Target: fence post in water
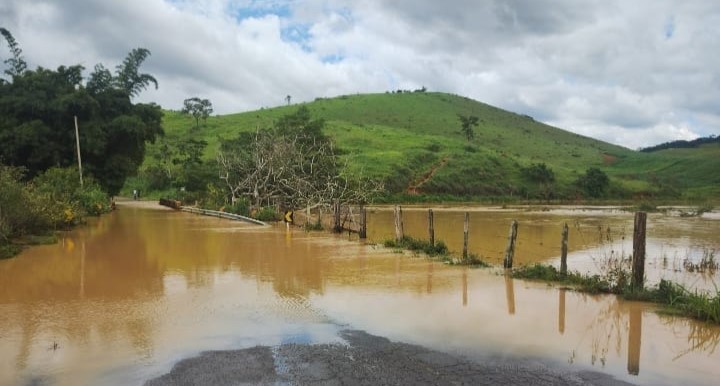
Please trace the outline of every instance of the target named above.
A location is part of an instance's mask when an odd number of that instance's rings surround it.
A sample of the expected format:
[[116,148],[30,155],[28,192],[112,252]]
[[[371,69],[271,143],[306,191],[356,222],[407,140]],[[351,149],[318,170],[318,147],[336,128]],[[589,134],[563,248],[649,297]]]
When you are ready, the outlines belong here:
[[365,207],[361,205],[360,208],[360,221],[359,238],[362,239],[366,239],[367,237],[367,226],[366,209]]
[[433,211],[432,209],[428,209],[428,222],[429,242],[431,246],[435,246],[434,221],[434,216]]
[[334,205],[334,224],[333,229],[335,233],[340,233],[342,230],[340,223],[340,205],[339,200],[335,200]]
[[642,289],[644,285],[644,270],[645,262],[646,240],[646,228],[647,212],[636,212],[634,220],[633,245],[632,270],[631,288],[636,289]]
[[401,206],[397,205],[394,210],[395,230],[396,237],[396,241],[399,243],[404,238],[404,234],[402,218],[402,211]]
[[469,222],[469,212],[465,212],[464,222],[463,245],[463,259],[467,259],[468,255],[468,244]]
[[566,222],[563,227],[562,233],[561,254],[561,259],[560,272],[563,276],[567,274],[567,262],[568,240],[568,236],[569,230]]
[[514,251],[517,234],[517,230],[518,224],[516,220],[513,220],[510,228],[508,240],[508,244],[506,249],[504,261],[504,268],[512,268],[513,264]]

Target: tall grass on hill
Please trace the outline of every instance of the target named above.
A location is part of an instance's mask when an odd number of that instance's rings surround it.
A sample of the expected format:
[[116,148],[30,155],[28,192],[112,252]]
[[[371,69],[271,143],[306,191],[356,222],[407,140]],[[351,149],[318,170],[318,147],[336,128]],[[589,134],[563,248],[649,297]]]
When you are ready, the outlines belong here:
[[[464,97],[443,93],[420,92],[416,93],[401,93],[349,95],[332,98],[321,98],[305,104],[312,116],[326,120],[326,134],[332,137],[346,162],[346,173],[384,179],[389,193],[401,193],[436,167],[440,160],[447,159],[417,191],[421,194],[468,196],[495,196],[546,199],[548,195],[556,199],[575,200],[584,196],[574,183],[588,168],[598,168],[610,176],[610,187],[604,198],[627,199],[638,197],[649,199],[660,197],[676,199],[703,199],[720,196],[720,165],[720,144],[708,145],[695,149],[675,149],[649,153],[642,153],[576,134],[538,122],[526,115],[513,113]],[[236,137],[238,133],[270,127],[282,116],[297,110],[297,104],[243,113],[212,117],[196,131],[192,117],[169,111],[163,120],[167,136],[177,138],[199,138],[209,142],[204,154],[207,160],[214,159],[221,142]],[[549,186],[541,187],[522,178],[521,169],[537,163],[544,163],[555,174],[555,181]],[[458,115],[477,116],[480,120],[473,139],[469,143],[462,132]],[[152,159],[146,158],[144,166],[153,163]]]

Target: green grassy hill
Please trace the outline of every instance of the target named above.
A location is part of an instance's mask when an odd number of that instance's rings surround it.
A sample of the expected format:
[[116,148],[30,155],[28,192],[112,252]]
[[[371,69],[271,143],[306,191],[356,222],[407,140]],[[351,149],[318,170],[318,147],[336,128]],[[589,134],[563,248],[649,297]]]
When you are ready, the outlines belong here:
[[[576,189],[572,183],[590,167],[600,168],[612,178],[610,196],[620,198],[643,196],[686,197],[700,199],[720,196],[720,147],[714,145],[693,149],[673,149],[650,153],[642,153],[579,135],[535,121],[530,117],[513,113],[464,97],[442,93],[367,94],[324,98],[305,104],[314,118],[323,118],[327,121],[326,133],[334,138],[347,163],[347,173],[359,173],[384,179],[389,190],[395,193],[414,191],[426,194],[468,196],[536,197],[547,190],[522,178],[521,169],[535,163],[544,163],[555,172],[556,182],[551,188],[553,197],[574,198]],[[209,143],[204,156],[213,158],[221,139],[234,137],[238,132],[271,126],[277,118],[297,110],[298,105],[293,105],[209,118],[198,130],[192,117],[174,112],[167,112],[163,123],[169,138],[203,138]],[[480,123],[473,140],[469,141],[461,134],[458,114],[479,116]],[[160,150],[155,146],[149,149],[149,155]],[[154,162],[152,156],[147,156],[146,164]]]

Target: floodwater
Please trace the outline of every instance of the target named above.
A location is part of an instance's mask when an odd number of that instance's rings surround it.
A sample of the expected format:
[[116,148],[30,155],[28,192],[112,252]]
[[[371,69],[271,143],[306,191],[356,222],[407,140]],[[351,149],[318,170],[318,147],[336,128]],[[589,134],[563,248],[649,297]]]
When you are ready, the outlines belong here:
[[[458,208],[434,209],[435,239],[444,241],[458,256],[462,250],[465,211],[470,213],[468,251],[495,265],[502,266],[511,222],[517,219],[518,227],[514,265],[524,265],[541,262],[559,266],[562,226],[567,223],[569,229],[568,246],[568,270],[601,275],[622,262],[628,269],[633,249],[633,213],[614,207],[561,208],[534,210],[523,208]],[[715,293],[720,286],[720,270],[707,270],[687,269],[688,263],[699,264],[703,258],[713,256],[715,263],[720,262],[720,218],[715,211],[698,217],[681,217],[677,214],[649,213],[647,221],[646,257],[646,280],[648,285],[656,284],[661,279],[668,279],[690,288]],[[376,210],[369,216],[368,239],[380,241],[395,237],[393,210]],[[415,238],[428,239],[428,210],[410,207],[403,209],[404,234]]]
[[[543,284],[510,279],[492,270],[448,266],[340,236],[276,227],[263,227],[120,202],[119,209],[65,235],[58,244],[30,248],[14,259],[0,260],[0,384],[80,385],[85,384],[138,384],[169,371],[175,362],[206,350],[235,349],[292,342],[303,343],[339,342],[337,331],[350,328],[476,359],[496,357],[520,358],[578,371],[587,369],[611,374],[620,379],[639,384],[714,384],[720,375],[720,327],[681,318],[658,315],[649,304],[622,301],[613,296],[593,296],[560,289]],[[498,261],[503,251],[511,218],[520,222],[516,263],[557,260],[561,224],[566,221],[571,225],[569,266],[582,266],[608,248],[628,254],[624,239],[631,238],[632,215],[611,211],[556,211],[542,212],[473,210],[471,217],[470,251]],[[666,240],[660,250],[673,256],[692,257],[699,250],[718,247],[718,219],[650,217],[648,221],[649,256],[656,240]],[[462,210],[436,210],[436,237],[457,251],[462,239]],[[391,236],[392,211],[378,210],[369,214],[368,237],[378,241]],[[425,236],[426,211],[405,210],[406,233]]]

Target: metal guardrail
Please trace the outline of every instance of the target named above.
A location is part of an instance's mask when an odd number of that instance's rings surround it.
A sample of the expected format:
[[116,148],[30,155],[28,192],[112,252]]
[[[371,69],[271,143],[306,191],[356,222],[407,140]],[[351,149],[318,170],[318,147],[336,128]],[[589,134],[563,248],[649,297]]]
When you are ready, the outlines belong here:
[[191,213],[199,214],[209,216],[234,220],[243,221],[259,225],[267,226],[268,224],[262,221],[258,220],[248,217],[236,214],[218,211],[182,206],[180,210]]

